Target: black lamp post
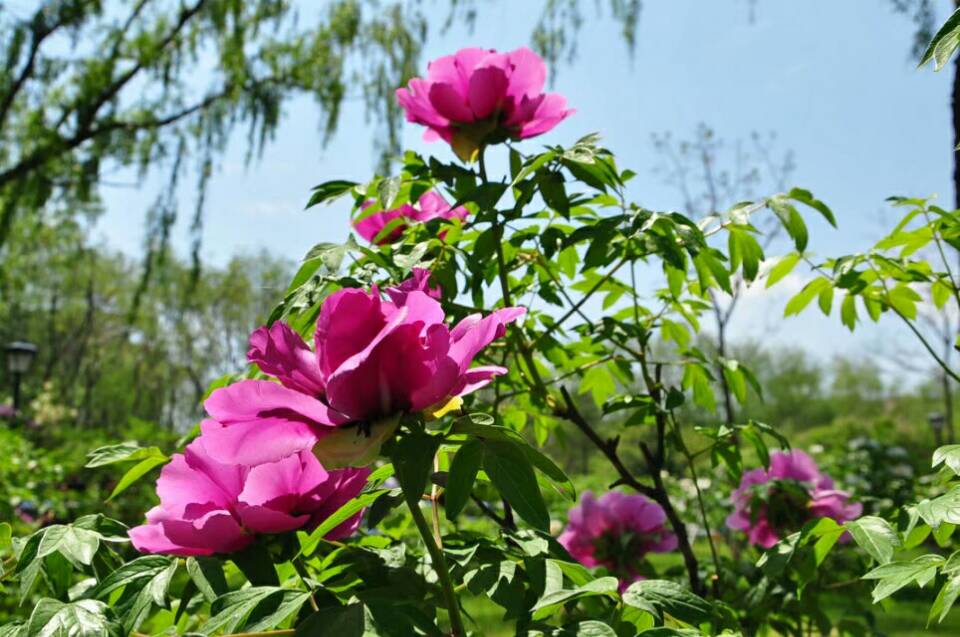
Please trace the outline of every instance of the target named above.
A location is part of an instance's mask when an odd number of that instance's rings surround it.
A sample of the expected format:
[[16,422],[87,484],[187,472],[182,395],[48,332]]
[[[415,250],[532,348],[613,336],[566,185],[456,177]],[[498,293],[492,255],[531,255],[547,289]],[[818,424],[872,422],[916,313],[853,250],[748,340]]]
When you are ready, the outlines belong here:
[[5,349],[6,361],[8,371],[11,375],[13,387],[13,407],[15,412],[19,412],[21,399],[20,390],[22,375],[29,371],[37,354],[37,347],[30,342],[16,341],[8,344]]

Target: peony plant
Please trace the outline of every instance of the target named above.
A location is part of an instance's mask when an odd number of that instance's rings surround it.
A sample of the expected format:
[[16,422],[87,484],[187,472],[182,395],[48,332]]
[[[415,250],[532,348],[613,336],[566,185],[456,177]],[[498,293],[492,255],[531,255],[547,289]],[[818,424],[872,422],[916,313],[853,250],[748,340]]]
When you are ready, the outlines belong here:
[[[743,364],[700,348],[695,336],[711,295],[782,278],[767,267],[755,217],[770,213],[799,252],[809,237],[801,207],[835,223],[831,209],[804,189],[793,189],[698,220],[631,202],[628,185],[633,176],[593,134],[568,147],[531,148],[526,140],[548,133],[573,114],[562,95],[543,92],[547,66],[528,48],[502,53],[476,47],[438,59],[397,93],[398,104],[429,139],[447,140],[454,155],[426,158],[408,151],[394,174],[361,183],[339,179],[316,187],[308,205],[352,200],[351,225],[369,243],[319,244],[307,254],[268,322],[249,336],[249,369],[216,382],[203,404],[208,417],[187,436],[182,454],[126,443],[93,451],[91,467],[130,465],[114,494],[161,465],[156,506],[143,505],[146,521],[131,528],[98,514],[42,529],[20,540],[4,564],[34,611],[0,630],[2,637],[57,633],[57,621],[96,627],[86,634],[385,635],[487,635],[504,628],[520,636],[803,634],[812,621],[834,625],[817,607],[846,573],[841,567],[817,572],[829,549],[848,529],[856,540],[862,528],[848,519],[860,513],[803,454],[770,452],[768,444],[786,445],[775,426],[750,421],[718,423],[715,391],[722,381],[742,403],[757,380]],[[697,475],[714,471],[713,488],[738,504],[732,524],[767,551],[758,565],[745,558],[739,538],[720,529]],[[562,444],[583,448],[596,492],[583,492],[547,452]],[[867,625],[863,609],[850,605],[837,614],[836,626]],[[768,459],[771,468],[742,472],[747,456]],[[487,157],[500,152],[505,174],[488,173]],[[661,280],[650,294],[637,287],[641,276]],[[692,501],[676,495],[682,479],[694,486]],[[843,559],[863,559],[850,545]]]

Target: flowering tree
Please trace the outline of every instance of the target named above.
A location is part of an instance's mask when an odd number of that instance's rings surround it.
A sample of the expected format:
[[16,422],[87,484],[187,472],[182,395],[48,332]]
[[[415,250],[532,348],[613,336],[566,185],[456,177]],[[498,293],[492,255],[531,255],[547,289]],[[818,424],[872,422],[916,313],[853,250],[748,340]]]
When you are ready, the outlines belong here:
[[[773,285],[787,273],[792,257],[767,271],[754,217],[771,214],[801,254],[808,236],[800,207],[836,222],[830,209],[805,189],[792,189],[695,222],[676,212],[654,212],[628,200],[625,185],[633,177],[594,136],[530,154],[514,142],[548,133],[574,113],[562,96],[543,92],[546,66],[533,52],[466,49],[438,60],[396,95],[409,121],[425,126],[427,139],[450,144],[458,162],[406,152],[400,173],[361,183],[331,180],[314,188],[309,207],[343,197],[353,203],[352,225],[367,243],[317,244],[307,255],[268,323],[250,336],[249,371],[217,381],[204,402],[207,414],[181,455],[125,444],[94,451],[90,465],[131,464],[116,492],[163,464],[157,486],[159,502],[133,530],[96,514],[12,541],[0,525],[0,550],[13,545],[2,576],[14,579],[33,612],[0,628],[0,636],[161,634],[332,635],[484,635],[496,628],[474,616],[479,605],[494,606],[517,635],[752,635],[769,629],[802,637],[814,624],[824,633],[864,634],[869,624],[855,597],[832,618],[820,601],[860,552],[836,550],[837,569],[817,569],[848,531],[858,541],[866,536],[857,505],[803,454],[770,452],[767,442],[788,446],[774,427],[754,421],[694,427],[682,417],[684,406],[715,414],[719,377],[740,402],[760,384],[740,362],[704,353],[694,338],[713,293],[732,294],[731,279]],[[601,497],[583,493],[539,447],[557,439],[594,448],[614,477]],[[719,534],[700,485],[706,469],[731,498],[730,534]],[[681,477],[694,486],[691,507],[676,493]],[[647,294],[636,284],[640,276],[660,282]]]

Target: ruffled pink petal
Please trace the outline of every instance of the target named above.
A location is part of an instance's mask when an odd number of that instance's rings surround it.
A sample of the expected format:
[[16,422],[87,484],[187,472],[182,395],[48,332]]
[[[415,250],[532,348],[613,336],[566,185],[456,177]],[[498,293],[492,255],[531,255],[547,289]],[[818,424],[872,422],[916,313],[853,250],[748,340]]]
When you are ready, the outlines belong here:
[[384,245],[395,242],[401,238],[405,228],[403,224],[398,225],[385,235],[378,239],[384,229],[394,220],[404,218],[406,214],[414,210],[409,205],[396,209],[374,213],[354,222],[353,226],[362,237],[371,243],[375,243],[379,245]]
[[431,83],[415,77],[409,83],[407,89],[398,89],[396,95],[399,103],[406,112],[407,120],[437,129],[442,129],[448,127],[450,123],[448,119],[442,116],[434,107],[430,101],[429,96]]
[[310,515],[292,515],[283,511],[264,506],[257,506],[240,503],[237,508],[243,527],[256,533],[267,533],[267,534],[288,532],[302,527],[309,519]]
[[213,554],[213,549],[207,548],[181,546],[171,541],[165,533],[161,523],[139,525],[128,530],[128,535],[134,548],[143,553],[175,555],[182,557],[187,557]]
[[503,69],[492,67],[484,67],[476,70],[471,77],[468,92],[469,107],[474,117],[479,120],[488,118],[498,109],[507,93],[508,83],[507,76]]
[[520,124],[520,128],[517,138],[525,139],[551,131],[555,126],[575,112],[573,109],[566,108],[566,99],[558,94],[546,94],[538,106],[533,116]]
[[395,287],[386,289],[386,292],[394,304],[399,307],[404,305],[408,294],[412,292],[421,292],[433,299],[438,300],[442,297],[442,291],[440,286],[431,287],[429,281],[431,274],[429,270],[421,268],[413,268],[410,278],[407,279]]
[[498,310],[485,317],[479,319],[477,315],[468,316],[450,332],[453,342],[450,347],[449,356],[459,363],[461,373],[465,373],[473,359],[480,351],[495,339],[505,335],[506,324],[515,320],[526,313],[525,308],[514,307]]
[[311,449],[320,437],[319,428],[307,423],[279,418],[263,418],[245,422],[237,422],[224,427],[213,421],[204,421],[218,426],[207,425],[203,430],[204,444],[212,458],[220,462],[252,465],[275,461],[306,449]]
[[795,449],[788,453],[778,451],[771,454],[769,474],[775,478],[801,481],[813,484],[817,482],[821,476],[816,464],[810,456],[803,451]]
[[298,392],[273,382],[260,380],[244,380],[228,386],[217,389],[205,400],[204,407],[213,419],[225,425],[237,422],[247,422],[260,418],[279,418],[304,421],[312,424],[333,426],[344,423],[343,416],[332,411],[324,403],[309,395]]
[[237,498],[242,503],[254,506],[262,505],[278,510],[292,510],[299,500],[301,488],[301,481],[303,472],[300,454],[285,457],[275,462],[264,463],[250,469],[242,491]]
[[461,374],[456,385],[451,389],[451,393],[456,396],[463,396],[474,392],[489,384],[496,376],[504,374],[508,372],[507,368],[496,366],[479,366],[470,368],[465,372]]
[[428,64],[428,77],[431,82],[441,82],[449,84],[462,95],[466,95],[469,83],[469,79],[477,65],[488,55],[490,50],[481,48],[474,47],[461,49],[455,54],[438,58]]
[[[170,461],[162,468],[157,484],[157,493],[163,503],[164,512],[174,516],[180,516],[184,514],[188,506],[194,503],[208,503],[218,507],[227,508],[233,497],[202,472],[190,467],[183,454],[175,454]],[[196,445],[196,441],[190,445]]]
[[376,338],[387,323],[379,296],[357,289],[344,289],[330,295],[324,301],[318,318],[315,337],[317,354],[322,373],[327,380],[346,361],[366,348],[372,339]]
[[465,124],[474,122],[474,117],[464,95],[458,93],[451,85],[443,83],[434,83],[429,90],[429,99],[431,104],[441,116],[453,122]]
[[166,536],[172,543],[188,549],[206,549],[214,553],[228,553],[242,549],[252,541],[253,536],[246,534],[230,513],[225,511],[214,511],[197,520],[192,521],[178,520],[165,520],[160,523]]
[[[305,510],[312,513],[310,526],[314,527],[334,513],[350,500],[359,495],[365,485],[370,474],[370,470],[366,468],[351,468],[332,471],[328,480],[317,486],[313,493],[309,494],[304,501]],[[361,511],[330,531],[324,538],[333,541],[338,540],[353,534],[359,526],[363,515]]]
[[323,379],[314,354],[299,335],[286,324],[278,321],[269,327],[260,327],[250,335],[250,348],[247,353],[248,360],[256,364],[265,373],[275,377],[285,386],[296,391],[316,396],[322,394],[324,388]]
[[508,95],[519,101],[524,96],[532,98],[542,93],[546,78],[547,71],[546,66],[542,58],[527,47],[521,47],[507,54],[512,67]]

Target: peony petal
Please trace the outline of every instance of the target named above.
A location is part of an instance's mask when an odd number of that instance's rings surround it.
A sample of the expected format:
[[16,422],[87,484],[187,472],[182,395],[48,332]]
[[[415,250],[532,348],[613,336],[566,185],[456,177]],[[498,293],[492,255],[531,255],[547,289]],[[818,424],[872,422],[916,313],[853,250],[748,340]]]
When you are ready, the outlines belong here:
[[[203,428],[204,445],[211,457],[220,462],[254,465],[266,462],[271,462],[313,447],[320,435],[316,428],[306,423],[278,418],[265,418],[244,422],[233,423],[228,426],[209,427]],[[212,421],[205,421],[218,425]]]
[[299,453],[282,458],[277,461],[258,465],[250,469],[242,491],[236,499],[243,504],[254,506],[266,506],[279,511],[289,511],[295,508],[299,500],[302,473],[302,465]]
[[486,119],[498,110],[507,92],[508,84],[507,76],[503,69],[492,67],[488,67],[475,70],[470,79],[468,97],[469,106],[475,119]]
[[214,553],[229,553],[242,549],[253,540],[253,536],[246,534],[230,513],[226,511],[214,511],[196,521],[167,520],[160,522],[164,535],[174,544],[190,549],[207,549]]
[[322,372],[327,380],[346,361],[365,349],[369,344],[384,328],[387,322],[379,296],[357,289],[343,289],[329,296],[323,302],[317,324],[315,340],[318,358]]
[[513,307],[498,310],[480,320],[475,315],[467,317],[451,331],[451,338],[453,342],[450,347],[449,356],[459,363],[461,373],[465,373],[473,359],[480,351],[495,339],[504,335],[507,323],[511,322],[524,315],[526,311],[524,308]]
[[454,123],[467,124],[474,122],[474,116],[467,102],[466,96],[457,92],[451,85],[443,83],[437,83],[430,86],[429,93],[430,103],[441,116]]
[[514,98],[518,101],[523,97],[533,98],[541,94],[546,80],[547,69],[543,59],[527,47],[521,47],[507,54],[512,67],[508,95]]
[[241,503],[238,507],[238,514],[245,528],[256,533],[282,533],[301,528],[309,519],[310,515],[294,515],[264,506],[254,506]]
[[[196,503],[208,503],[221,508],[228,508],[233,498],[215,482],[202,472],[190,466],[183,454],[175,454],[170,461],[162,469],[157,484],[157,493],[161,500],[164,512],[174,517],[183,515],[189,505]],[[196,447],[196,441],[189,446]]]
[[176,555],[182,557],[210,555],[214,552],[211,548],[189,547],[181,546],[171,541],[165,533],[161,523],[142,525],[129,529],[128,534],[132,544],[137,550],[143,553]]
[[288,388],[274,382],[259,380],[244,380],[216,390],[205,401],[204,406],[212,418],[225,425],[235,422],[247,422],[261,418],[276,418],[294,420],[320,425],[336,425],[344,422],[343,416],[332,411],[325,404],[313,397]]
[[558,94],[546,94],[538,106],[534,115],[525,121],[519,123],[521,127],[516,137],[523,139],[534,137],[552,130],[555,126],[575,112],[573,109],[566,108],[566,99]]
[[460,375],[458,382],[451,391],[455,396],[463,396],[472,393],[489,384],[495,376],[501,375],[508,372],[507,368],[496,366],[480,366],[470,368],[465,372]]
[[324,387],[323,378],[314,354],[299,335],[285,323],[278,321],[269,327],[263,326],[254,331],[250,337],[250,348],[247,353],[248,360],[256,364],[265,373],[275,377],[285,386],[296,391],[316,396],[322,394]]
[[414,210],[409,205],[404,207],[382,212],[373,213],[354,222],[353,226],[360,235],[369,242],[384,245],[392,243],[400,239],[405,228],[404,224],[397,225],[388,233],[378,239],[384,229],[394,220],[404,218],[405,214]]

